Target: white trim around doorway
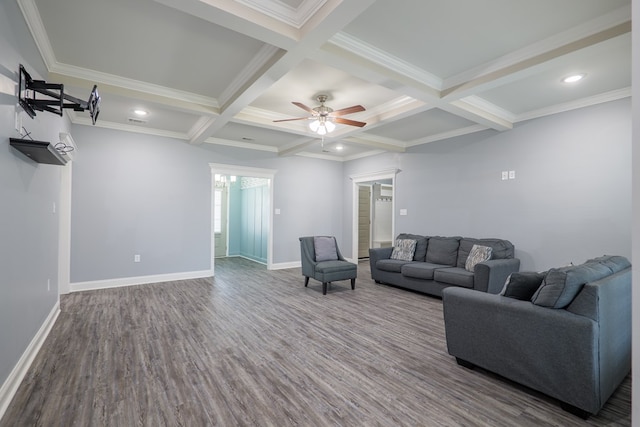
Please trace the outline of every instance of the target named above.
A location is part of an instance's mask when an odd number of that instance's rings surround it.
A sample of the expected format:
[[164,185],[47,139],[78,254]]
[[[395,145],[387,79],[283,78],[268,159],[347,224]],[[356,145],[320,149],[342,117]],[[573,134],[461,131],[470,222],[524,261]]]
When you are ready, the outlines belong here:
[[[209,163],[211,171],[211,196],[213,201],[213,193],[215,190],[215,175],[231,175],[269,179],[269,198],[271,209],[268,221],[269,225],[267,247],[267,270],[273,270],[273,216],[274,184],[274,176],[278,170],[226,164]],[[214,251],[215,243],[215,239],[213,231],[214,227],[213,222],[214,220],[212,211],[211,216],[211,270],[213,275],[215,275],[215,255]]]
[[360,183],[371,181],[387,179],[392,179],[392,236],[395,236],[395,219],[396,185],[395,178],[400,169],[394,168],[373,172],[353,174],[348,177],[352,180],[352,248],[352,259],[358,261],[358,187]]

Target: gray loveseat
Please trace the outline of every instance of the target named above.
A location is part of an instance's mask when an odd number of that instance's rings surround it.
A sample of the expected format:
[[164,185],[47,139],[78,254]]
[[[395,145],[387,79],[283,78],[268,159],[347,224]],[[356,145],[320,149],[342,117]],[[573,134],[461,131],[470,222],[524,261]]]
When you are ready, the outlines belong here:
[[530,281],[535,273],[526,278],[523,273],[514,273],[518,283],[531,288],[507,289],[514,281],[512,277],[501,294],[495,295],[458,288],[447,288],[443,293],[443,308],[448,352],[456,358],[459,364],[470,368],[478,366],[557,399],[564,409],[585,418],[598,412],[631,370],[631,266],[627,258],[616,256],[602,256],[579,265],[549,270],[536,280]]
[[[391,259],[393,248],[373,248],[369,250],[372,279],[379,283],[389,284],[441,297],[443,289],[450,286],[462,287],[497,294],[502,288],[508,275],[519,270],[520,260],[514,257],[514,245],[507,240],[490,238],[482,239],[459,237],[424,236],[404,233],[399,235],[396,240],[416,240],[415,252],[411,261]],[[492,248],[491,259],[477,264],[471,272],[465,268],[468,257],[474,245],[487,246]]]

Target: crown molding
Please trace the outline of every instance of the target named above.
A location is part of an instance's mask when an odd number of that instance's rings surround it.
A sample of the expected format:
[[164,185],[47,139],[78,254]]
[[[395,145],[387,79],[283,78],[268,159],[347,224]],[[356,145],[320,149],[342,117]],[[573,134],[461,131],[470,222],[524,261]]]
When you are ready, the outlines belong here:
[[270,146],[258,144],[237,141],[213,137],[209,137],[203,142],[215,145],[220,145],[232,147],[237,148],[249,149],[254,150],[272,152],[277,153],[279,148]]
[[89,118],[76,116],[74,112],[69,112],[70,119],[73,124],[78,125],[93,126],[99,128],[101,128],[136,133],[170,138],[180,140],[189,140],[189,136],[184,133],[170,131],[146,127],[140,127],[133,125],[122,124],[100,120],[99,119],[94,126]]
[[288,5],[278,1],[268,0],[236,0],[236,1],[265,15],[295,28],[299,30],[328,0],[304,0],[298,8],[294,8]]
[[50,70],[53,65],[57,63],[45,28],[34,0],[16,0],[21,10],[30,31],[47,69]]
[[341,32],[336,34],[327,42],[341,49],[379,65],[425,85],[437,91],[441,90],[443,83],[442,79],[386,52],[362,41],[344,32]]
[[416,146],[447,139],[451,138],[465,135],[489,129],[488,127],[478,124],[454,130],[433,135],[423,138],[417,139],[407,143],[407,147],[411,147]]
[[568,111],[626,98],[632,96],[632,88],[630,87],[615,90],[577,100],[527,112],[516,116],[514,122],[519,122],[555,114]]
[[136,80],[122,77],[111,74],[56,62],[53,66],[49,68],[49,72],[55,73],[70,77],[113,86],[135,91],[185,102],[192,103],[214,108],[219,108],[219,102],[214,98],[192,93]]

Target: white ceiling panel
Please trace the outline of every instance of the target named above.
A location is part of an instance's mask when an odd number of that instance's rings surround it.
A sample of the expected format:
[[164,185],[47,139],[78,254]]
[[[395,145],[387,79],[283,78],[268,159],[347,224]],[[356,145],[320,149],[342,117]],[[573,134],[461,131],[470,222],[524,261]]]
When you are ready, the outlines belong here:
[[[478,96],[515,114],[523,114],[553,105],[562,104],[590,97],[631,86],[631,38],[629,33],[559,58],[552,61],[544,66],[545,70],[527,77],[479,94]],[[561,81],[564,77],[583,73],[587,75],[584,79],[571,85]]]
[[44,26],[58,62],[110,74],[121,77],[217,98],[265,44],[193,16],[175,11],[152,0],[69,0],[59,1],[37,0],[36,4],[43,19]]
[[263,145],[271,147],[281,147],[299,140],[301,136],[281,131],[268,129],[231,122],[228,122],[215,136],[215,138],[242,143],[246,143]]
[[409,142],[426,137],[450,132],[456,129],[463,128],[474,125],[474,122],[444,111],[439,109],[433,109],[410,116],[385,125],[379,126],[367,132],[371,134],[388,138],[398,139],[404,142]]
[[557,34],[630,3],[626,0],[539,0],[535,1],[521,0],[503,0],[481,1],[457,0],[442,1],[428,0],[404,0],[401,7],[396,0],[379,0],[346,27],[344,31],[428,72],[445,79]]

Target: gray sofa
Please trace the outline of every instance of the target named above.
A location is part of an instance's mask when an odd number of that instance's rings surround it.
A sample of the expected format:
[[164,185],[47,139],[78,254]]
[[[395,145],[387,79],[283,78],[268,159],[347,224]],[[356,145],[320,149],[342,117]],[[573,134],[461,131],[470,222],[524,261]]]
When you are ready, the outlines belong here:
[[[412,260],[408,261],[391,259],[393,247],[369,249],[371,273],[372,279],[379,283],[389,284],[437,296],[442,296],[442,290],[450,286],[455,286],[493,293],[498,293],[502,288],[508,275],[519,270],[520,260],[514,257],[514,245],[507,240],[489,238],[479,239],[455,236],[451,237],[434,236],[430,237],[412,234],[402,233],[396,239],[411,239],[417,242]],[[471,272],[464,268],[473,245],[488,246],[492,248],[491,260],[478,263]]]
[[[603,256],[578,265],[549,270],[543,273],[539,287],[532,281],[528,293],[506,288],[498,295],[476,292],[460,288],[447,288],[443,293],[443,309],[448,352],[456,358],[459,364],[470,368],[478,366],[559,400],[564,409],[585,418],[598,412],[631,370],[631,266],[627,258],[616,256]],[[513,273],[522,280],[524,273]]]

